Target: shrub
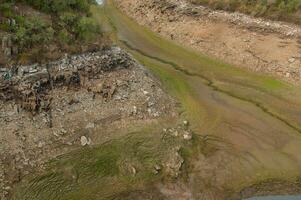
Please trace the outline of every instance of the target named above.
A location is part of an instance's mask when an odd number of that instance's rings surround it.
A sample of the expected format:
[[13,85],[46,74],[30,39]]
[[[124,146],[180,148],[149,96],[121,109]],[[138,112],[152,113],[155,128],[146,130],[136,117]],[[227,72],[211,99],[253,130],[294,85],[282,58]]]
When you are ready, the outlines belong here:
[[30,18],[25,21],[24,26],[20,26],[17,28],[15,36],[16,36],[16,42],[21,49],[28,48],[29,48],[37,44],[46,44],[53,40],[54,35],[54,31],[52,27],[51,27],[43,21],[38,18]]
[[[79,50],[78,45],[86,45],[100,33],[100,29],[97,23],[91,18],[91,14],[89,11],[90,5],[96,1],[94,0],[0,0],[0,30],[7,32],[14,36],[13,42],[16,47],[17,45],[19,55],[24,54],[26,51],[28,55],[35,51],[42,52],[40,48],[50,44],[56,48],[63,47],[64,44],[70,44],[74,41],[73,47]],[[28,5],[34,8],[37,12],[30,13],[26,12],[23,14],[22,9],[15,9],[15,4],[17,3]],[[40,12],[44,12],[44,15],[36,15]]]
[[77,24],[78,18],[80,18],[79,16],[74,13],[70,12],[63,12],[65,13],[61,13],[60,18],[59,16],[60,21],[64,23],[64,25],[71,26],[75,26],[73,25]]
[[82,17],[79,21],[76,29],[77,37],[83,40],[90,40],[94,38],[95,34],[99,33],[100,32],[100,28],[98,24],[97,23],[93,18],[86,17]]
[[69,44],[72,40],[72,35],[65,29],[64,29],[60,31],[58,35],[59,41],[63,44]]
[[23,0],[27,3],[40,10],[51,13],[51,12],[55,12],[57,13],[66,11],[75,10],[82,12],[88,12],[90,4],[94,2],[93,0]]
[[2,15],[4,17],[11,17],[13,16],[13,12],[11,7],[12,5],[11,3],[7,2],[5,3],[1,3],[0,6],[0,16]]

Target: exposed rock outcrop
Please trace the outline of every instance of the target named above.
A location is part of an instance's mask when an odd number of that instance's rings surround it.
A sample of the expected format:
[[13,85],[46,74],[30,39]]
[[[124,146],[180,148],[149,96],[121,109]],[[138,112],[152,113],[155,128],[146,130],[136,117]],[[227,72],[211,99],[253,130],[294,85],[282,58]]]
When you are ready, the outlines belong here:
[[[75,87],[86,86],[85,81],[96,78],[103,73],[107,71],[111,71],[119,67],[126,68],[131,64],[131,60],[128,55],[118,48],[112,48],[112,49],[100,51],[101,52],[88,53],[81,55],[67,57],[58,61],[42,65],[37,64],[28,66],[12,66],[11,69],[0,68],[0,100],[14,100],[20,104],[23,109],[33,112],[38,112],[41,110],[45,110],[49,109],[51,98],[47,96],[48,92],[54,88],[62,86]],[[97,92],[101,93],[105,88],[98,88]],[[112,91],[104,91],[107,95],[111,95]],[[112,89],[110,85],[108,89]]]

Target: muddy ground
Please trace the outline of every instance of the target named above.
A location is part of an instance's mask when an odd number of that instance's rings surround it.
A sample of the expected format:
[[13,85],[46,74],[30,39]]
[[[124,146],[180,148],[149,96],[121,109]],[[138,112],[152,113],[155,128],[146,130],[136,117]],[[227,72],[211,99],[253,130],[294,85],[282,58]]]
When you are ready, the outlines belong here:
[[18,66],[13,67],[11,71],[2,72],[1,77],[0,124],[0,147],[1,151],[0,158],[0,194],[1,200],[10,199],[12,189],[24,176],[36,171],[43,169],[43,164],[50,159],[79,148],[93,146],[122,136],[141,127],[154,123],[163,118],[175,118],[178,114],[175,101],[168,96],[161,88],[157,80],[118,47],[97,52],[68,57],[58,61],[44,65]]
[[214,11],[202,6],[198,6],[191,4],[184,0],[166,0],[162,1],[152,0],[141,1],[137,0],[116,0],[116,4],[127,14],[140,24],[148,27],[152,30],[167,38],[193,48],[207,55],[212,56],[226,62],[258,72],[262,72],[297,84],[301,84],[301,30],[300,26],[281,22],[270,21],[258,18],[254,18],[243,14],[235,13],[229,13],[222,11]]

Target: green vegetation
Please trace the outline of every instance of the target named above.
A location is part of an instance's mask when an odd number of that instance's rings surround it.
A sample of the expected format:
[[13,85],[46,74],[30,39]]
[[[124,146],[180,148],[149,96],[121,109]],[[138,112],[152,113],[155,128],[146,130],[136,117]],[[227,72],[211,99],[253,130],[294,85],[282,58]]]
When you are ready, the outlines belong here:
[[66,11],[78,11],[83,13],[87,13],[89,10],[90,5],[95,2],[92,0],[51,0],[53,1],[45,0],[21,0],[21,2],[24,2],[38,9],[39,10],[50,13],[60,13]]
[[215,9],[220,9],[232,11],[238,11],[242,12],[256,16],[263,16],[275,19],[280,19],[294,22],[300,24],[301,22],[301,0],[189,0],[192,2],[197,4],[201,4],[208,5]]
[[175,147],[183,142],[172,136],[162,138],[162,133],[150,132],[146,130],[138,133],[133,133],[119,139],[113,140],[94,148],[86,148],[64,155],[49,163],[48,168],[37,176],[31,177],[27,177],[17,188],[15,199],[26,200],[47,200],[51,199],[60,200],[71,200],[87,199],[91,200],[112,199],[117,199],[120,194],[123,200],[126,192],[136,191],[150,187],[153,182],[167,176],[164,168],[156,173],[154,173],[156,164],[160,166],[168,157]]
[[90,6],[94,4],[94,0],[55,0],[51,1],[47,0],[0,0],[0,32],[12,35],[12,44],[17,47],[19,54],[31,51],[35,47],[36,51],[43,50],[51,45],[56,49],[61,49],[67,46],[85,45],[96,41],[101,33],[101,30],[99,24],[95,22],[90,13]]

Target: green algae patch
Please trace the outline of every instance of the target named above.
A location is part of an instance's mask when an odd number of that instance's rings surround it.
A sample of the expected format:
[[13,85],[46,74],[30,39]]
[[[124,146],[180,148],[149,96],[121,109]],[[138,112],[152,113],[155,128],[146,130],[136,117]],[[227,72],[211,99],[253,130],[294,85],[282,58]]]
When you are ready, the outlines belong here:
[[198,100],[197,95],[191,87],[189,83],[189,77],[182,76],[179,72],[169,67],[165,64],[158,62],[157,61],[141,55],[134,52],[131,52],[139,62],[145,66],[148,66],[149,70],[157,77],[158,77],[164,88],[174,97],[181,103],[181,107],[183,118],[187,119],[191,122],[192,126],[196,128],[200,128],[201,124],[199,122],[203,121],[204,117],[202,114],[205,114],[205,111]]
[[108,199],[112,198],[120,193],[143,189],[155,181],[162,179],[166,174],[163,167],[161,171],[154,172],[156,165],[162,166],[167,157],[171,155],[173,149],[174,149],[183,142],[174,137],[165,137],[162,140],[162,134],[156,133],[132,133],[125,137],[111,141],[96,147],[80,149],[74,152],[59,157],[49,163],[44,171],[26,177],[16,188],[16,194],[14,199],[27,200],[61,200]]

